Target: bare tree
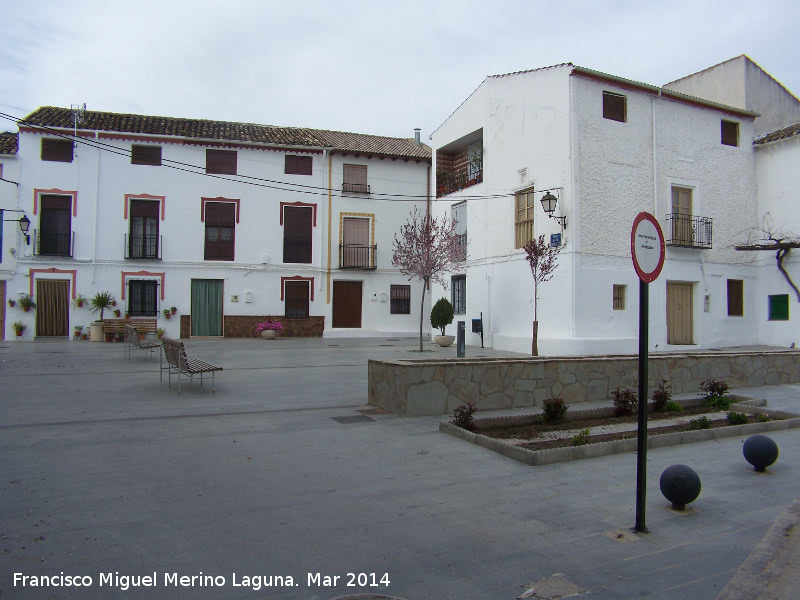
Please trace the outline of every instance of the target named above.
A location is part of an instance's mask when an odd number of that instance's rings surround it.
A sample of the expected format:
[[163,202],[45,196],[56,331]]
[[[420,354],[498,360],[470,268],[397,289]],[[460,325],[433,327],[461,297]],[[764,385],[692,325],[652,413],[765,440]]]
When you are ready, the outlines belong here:
[[538,288],[539,284],[544,283],[550,280],[557,265],[556,260],[560,250],[560,246],[551,246],[545,242],[545,235],[540,235],[538,239],[534,239],[528,242],[523,248],[526,254],[526,259],[529,263],[534,283],[534,314],[532,348],[532,356],[538,356]]
[[411,279],[418,278],[423,283],[420,307],[420,326],[419,331],[420,351],[423,351],[423,312],[425,291],[431,281],[439,283],[447,290],[448,282],[444,276],[445,272],[459,273],[463,271],[464,248],[456,232],[456,223],[449,220],[445,214],[440,219],[434,219],[428,214],[424,214],[415,207],[408,220],[401,228],[399,234],[394,235],[392,264]]
[[792,249],[800,249],[800,236],[792,232],[787,232],[774,228],[771,215],[767,213],[764,217],[761,229],[750,230],[748,237],[748,243],[743,245],[736,245],[735,249],[741,251],[775,251],[777,267],[779,271],[795,293],[799,303],[800,301],[800,289],[795,285],[783,264],[785,259]]

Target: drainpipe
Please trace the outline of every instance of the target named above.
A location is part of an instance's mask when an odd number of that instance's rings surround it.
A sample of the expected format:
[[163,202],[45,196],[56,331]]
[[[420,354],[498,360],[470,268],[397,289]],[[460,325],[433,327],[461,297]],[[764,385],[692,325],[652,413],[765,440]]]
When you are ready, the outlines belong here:
[[332,225],[332,152],[327,149],[328,159],[328,205],[327,248],[327,265],[326,288],[326,304],[330,304],[331,286],[331,263],[332,241],[331,237]]
[[653,96],[651,100],[652,114],[652,146],[653,168],[653,187],[654,195],[653,201],[654,203],[653,208],[657,221],[659,216],[658,211],[658,194],[657,171],[657,145],[656,122],[656,103],[659,98],[661,98],[661,89],[659,89],[658,96]]

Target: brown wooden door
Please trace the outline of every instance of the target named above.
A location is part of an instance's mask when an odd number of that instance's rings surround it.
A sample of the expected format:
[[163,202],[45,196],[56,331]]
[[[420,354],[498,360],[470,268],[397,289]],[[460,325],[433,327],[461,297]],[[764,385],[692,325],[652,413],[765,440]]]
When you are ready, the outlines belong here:
[[37,280],[36,336],[61,337],[68,337],[69,333],[69,280]]
[[688,283],[667,282],[667,344],[680,345],[694,344],[693,337],[693,285]]
[[333,281],[333,304],[332,327],[337,328],[361,328],[362,306],[362,281]]

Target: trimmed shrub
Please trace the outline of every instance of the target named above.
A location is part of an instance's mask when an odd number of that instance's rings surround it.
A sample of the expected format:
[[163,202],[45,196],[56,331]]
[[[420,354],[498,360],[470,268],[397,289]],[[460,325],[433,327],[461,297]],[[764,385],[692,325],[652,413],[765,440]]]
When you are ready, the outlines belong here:
[[621,390],[618,386],[612,393],[615,416],[622,416],[631,415],[638,404],[637,398],[633,391],[627,389]]
[[698,430],[709,429],[713,422],[704,415],[696,419],[690,420],[690,426],[692,430]]
[[727,417],[729,424],[734,425],[748,424],[748,416],[744,413],[732,411],[727,413]]
[[562,398],[549,398],[544,400],[543,407],[544,420],[549,423],[557,423],[562,421],[565,417],[568,407]]
[[727,396],[728,386],[725,382],[713,379],[701,380],[700,388],[705,394],[704,405],[718,410],[725,411],[730,407],[731,401]]
[[674,412],[679,413],[683,412],[683,407],[678,403],[673,401],[669,401],[665,406],[665,412]]
[[468,403],[457,406],[453,413],[453,424],[469,431],[474,431],[475,427],[473,416],[477,409],[476,403]]
[[667,380],[663,380],[657,385],[657,389],[653,393],[651,397],[653,404],[653,410],[656,412],[663,412],[668,404],[671,400],[671,393],[670,391],[671,387]]

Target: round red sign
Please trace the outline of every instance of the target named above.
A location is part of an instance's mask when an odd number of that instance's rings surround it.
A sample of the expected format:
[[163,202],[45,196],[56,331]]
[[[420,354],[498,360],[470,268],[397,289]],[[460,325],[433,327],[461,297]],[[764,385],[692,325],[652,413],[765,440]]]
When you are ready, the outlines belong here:
[[649,283],[655,280],[659,275],[663,267],[665,256],[665,243],[663,233],[659,224],[654,216],[646,212],[640,212],[634,220],[631,235],[631,250],[634,268],[641,281]]

